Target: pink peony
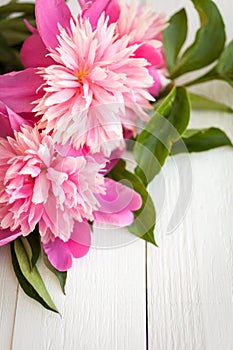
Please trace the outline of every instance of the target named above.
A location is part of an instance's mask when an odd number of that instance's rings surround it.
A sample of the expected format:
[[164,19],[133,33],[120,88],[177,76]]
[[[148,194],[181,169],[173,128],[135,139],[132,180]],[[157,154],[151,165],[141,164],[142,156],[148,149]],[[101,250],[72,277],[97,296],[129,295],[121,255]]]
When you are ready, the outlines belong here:
[[[117,1],[119,0],[95,0],[86,2],[82,0],[79,0],[82,10],[82,16],[89,19],[93,27],[95,27],[99,17],[103,10],[110,18],[112,22],[117,22],[117,32],[120,38],[125,35],[131,36],[130,37],[129,45],[138,44],[140,45],[135,54],[136,57],[146,58],[148,62],[148,68],[150,73],[154,80],[154,85],[148,90],[153,96],[157,96],[161,90],[165,74],[167,73],[165,67],[165,61],[163,53],[162,32],[166,27],[165,16],[162,14],[158,14],[152,11],[150,7],[146,6],[138,6],[137,2],[129,5],[125,0]],[[102,10],[98,11],[97,8]]]
[[158,95],[162,87],[164,78],[167,72],[165,68],[166,66],[163,50],[162,32],[166,27],[165,15],[153,12],[149,6],[139,6],[135,3],[129,5],[123,0],[119,3],[121,9],[119,18],[117,22],[117,31],[120,36],[126,35],[130,35],[130,45],[137,43],[141,46],[135,52],[136,57],[146,58],[149,63],[148,68],[149,72],[154,79],[154,83],[152,87],[150,87],[149,92],[154,96]]
[[[137,210],[141,205],[141,199],[139,195],[130,189],[109,179],[105,179],[101,172],[106,162],[101,154],[92,155],[87,152],[77,151],[66,146],[56,146],[52,138],[44,133],[40,134],[36,127],[24,126],[20,132],[15,132],[15,138],[0,138],[0,229],[0,245],[6,243],[15,238],[20,234],[25,236],[35,229],[36,224],[39,224],[39,230],[44,248],[54,266],[60,270],[66,270],[71,267],[72,257],[81,257],[88,251],[90,244],[90,230],[87,220],[91,221],[95,219],[106,222],[110,222],[122,226],[131,224],[133,220],[132,210]],[[107,210],[105,205],[106,202],[110,204]]]
[[50,57],[54,60],[54,64],[40,69],[39,73],[44,79],[43,89],[45,93],[42,98],[38,100],[34,112],[42,116],[39,127],[44,128],[46,133],[52,133],[56,141],[63,144],[69,141],[77,150],[85,144],[96,151],[103,150],[107,155],[115,148],[120,146],[123,140],[122,125],[125,121],[125,106],[134,105],[137,112],[131,120],[125,124],[128,129],[135,129],[137,115],[144,119],[148,118],[144,110],[150,108],[149,100],[153,100],[152,96],[147,93],[146,89],[152,86],[153,81],[146,68],[147,60],[133,57],[138,45],[129,45],[129,36],[123,36],[119,41],[115,34],[116,24],[108,25],[108,21],[102,14],[95,30],[93,31],[90,22],[81,18],[76,22],[71,20],[71,29],[67,30],[60,27],[60,35],[56,37],[60,45],[54,49],[50,49]]

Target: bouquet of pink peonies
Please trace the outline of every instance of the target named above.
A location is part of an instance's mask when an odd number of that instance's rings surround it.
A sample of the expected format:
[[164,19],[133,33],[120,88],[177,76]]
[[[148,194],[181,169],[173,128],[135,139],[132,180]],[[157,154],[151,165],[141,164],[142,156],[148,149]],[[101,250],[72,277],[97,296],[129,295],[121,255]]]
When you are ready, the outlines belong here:
[[[201,23],[193,43],[185,50],[181,50],[187,36],[187,13],[183,8],[167,21],[165,15],[155,13],[150,7],[128,4],[122,0],[79,0],[81,10],[77,16],[73,16],[65,0],[35,0],[35,21],[33,4],[18,4],[15,0],[0,8],[0,23],[2,48],[0,86],[0,246],[10,243],[13,267],[19,282],[26,294],[38,301],[45,307],[57,313],[56,307],[48,293],[36,266],[40,254],[42,254],[45,264],[57,277],[64,292],[67,271],[72,265],[73,258],[81,258],[87,253],[91,245],[92,226],[96,222],[128,228],[132,234],[154,244],[155,208],[146,187],[159,172],[167,157],[182,152],[198,152],[221,146],[233,146],[226,134],[221,129],[188,130],[190,108],[216,109],[232,113],[231,108],[223,104],[189,92],[186,87],[214,79],[222,79],[233,87],[233,41],[225,47],[225,32],[223,20],[216,5],[210,0],[191,0],[200,16]],[[211,69],[180,86],[175,80],[185,74],[211,65]],[[132,149],[137,166],[133,172],[128,171],[123,157],[127,149]],[[9,34],[9,28],[15,32],[15,41]]]

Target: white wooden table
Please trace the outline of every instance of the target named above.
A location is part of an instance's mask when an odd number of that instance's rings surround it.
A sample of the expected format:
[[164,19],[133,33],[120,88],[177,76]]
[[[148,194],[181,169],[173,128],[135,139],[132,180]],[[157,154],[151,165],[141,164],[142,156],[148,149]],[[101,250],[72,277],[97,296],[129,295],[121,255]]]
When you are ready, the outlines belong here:
[[[169,159],[161,174],[151,185],[150,190],[158,209],[158,225],[155,233],[159,248],[155,248],[139,240],[132,240],[128,234],[122,230],[111,232],[106,249],[100,234],[106,235],[106,230],[100,228],[95,235],[96,245],[102,249],[93,248],[85,258],[75,262],[68,276],[67,297],[63,296],[51,273],[46,272],[46,283],[63,317],[47,311],[26,296],[18,286],[10,262],[9,247],[3,247],[0,251],[0,349],[30,350],[172,350],[233,350],[233,226],[233,149],[226,147],[199,154],[193,154],[187,161],[187,156],[181,155]],[[225,130],[233,141],[233,116],[216,112],[209,113],[193,113],[190,127],[218,126]],[[223,83],[213,83],[209,85],[199,86],[197,90],[226,103],[233,107],[233,94],[231,89]],[[197,17],[188,0],[165,0],[161,2],[157,1],[156,11],[166,11],[170,15],[183,6],[190,10],[189,15],[192,32],[197,23]],[[227,28],[228,40],[233,37],[232,17],[233,11],[233,0],[218,0]],[[192,190],[188,207],[184,218],[182,204],[176,204],[180,192],[184,190],[182,183],[189,180]],[[176,206],[182,219],[178,227],[167,235],[167,225]]]

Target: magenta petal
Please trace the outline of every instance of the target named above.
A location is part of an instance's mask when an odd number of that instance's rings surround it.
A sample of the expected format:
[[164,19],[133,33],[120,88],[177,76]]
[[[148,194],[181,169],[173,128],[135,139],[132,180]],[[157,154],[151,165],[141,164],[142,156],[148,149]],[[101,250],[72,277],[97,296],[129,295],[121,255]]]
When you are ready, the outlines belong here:
[[22,71],[16,72],[12,72],[4,75],[0,75],[0,100],[10,108],[17,113],[26,112],[31,112],[34,106],[32,102],[41,97],[43,92],[37,92],[37,89],[43,84],[43,80],[36,72],[34,68],[29,68]]
[[163,57],[161,50],[158,48],[156,48],[148,44],[142,44],[135,52],[135,57],[148,59],[146,60],[151,63],[152,66],[160,67],[163,63],[164,60]]
[[8,107],[6,107],[8,113],[10,125],[12,129],[13,130],[20,131],[22,125],[30,125],[29,121],[26,120],[17,114]]
[[125,226],[130,225],[133,221],[133,216],[132,211],[138,210],[142,206],[142,201],[140,195],[130,188],[112,180],[105,178],[106,195],[96,195],[97,198],[101,206],[99,210],[94,213],[94,217],[96,221],[108,223],[113,224],[119,226]]
[[122,149],[116,148],[116,149],[112,151],[104,169],[103,168],[103,173],[106,174],[117,164],[119,160],[122,156],[124,153],[126,149],[126,147],[125,147]]
[[148,67],[149,72],[152,77],[153,77],[154,81],[154,82],[153,86],[148,89],[149,92],[152,96],[157,97],[162,87],[162,85],[160,77],[155,67]]
[[65,2],[65,0],[36,0],[35,9],[37,29],[46,47],[54,49],[58,46],[57,34],[59,34],[58,23],[64,28],[70,28],[70,21],[72,17],[70,10],[68,6]]
[[73,232],[69,241],[65,242],[58,238],[53,241],[42,245],[47,255],[49,260],[54,267],[60,271],[67,271],[72,265],[72,256],[75,258],[79,258],[83,256],[88,252],[91,242],[91,235],[90,228],[87,222],[77,223],[76,221]]
[[85,255],[86,255],[89,250],[91,243],[91,233],[89,225],[87,222],[81,222],[83,223],[76,222],[74,226],[74,229],[70,239],[67,243],[68,246],[74,258],[79,258]]
[[96,1],[87,3],[87,8],[83,8],[83,14],[84,18],[88,18],[93,28],[94,29],[95,29],[99,18],[103,11],[105,11],[105,16],[109,16],[109,20],[108,25],[117,21],[120,15],[120,8],[119,4],[117,0],[94,0]]
[[13,131],[10,124],[8,116],[5,116],[7,115],[0,112],[0,126],[1,124],[0,133],[0,137],[5,138],[9,136],[12,137],[14,136]]
[[4,229],[6,230],[0,230],[0,246],[2,246],[14,240],[21,235],[21,232],[17,230],[12,232],[8,229]]
[[7,136],[14,137],[14,130],[19,131],[21,126],[21,125],[25,124],[29,125],[29,122],[17,114],[4,104],[0,101],[0,126],[1,124],[0,133],[0,137],[2,137],[6,138]]
[[57,270],[62,271],[67,271],[72,265],[72,255],[67,244],[57,237],[52,243],[52,241],[43,245],[43,248],[48,257],[48,258],[51,263]]
[[50,65],[54,64],[54,62],[51,57],[47,57],[45,56],[49,53],[44,44],[39,34],[38,33],[34,33],[34,34],[28,37],[24,42],[20,53],[20,57],[23,64],[25,68],[34,67],[34,68],[39,67],[46,67]]
[[25,26],[26,26],[29,31],[33,34],[38,33],[37,29],[32,26],[27,19],[24,19]]

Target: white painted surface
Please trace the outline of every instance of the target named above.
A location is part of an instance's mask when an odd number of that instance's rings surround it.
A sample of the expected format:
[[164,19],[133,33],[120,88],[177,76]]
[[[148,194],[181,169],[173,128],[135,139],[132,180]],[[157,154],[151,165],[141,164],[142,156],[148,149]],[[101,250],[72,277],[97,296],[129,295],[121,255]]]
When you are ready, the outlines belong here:
[[[46,272],[46,282],[62,315],[62,318],[43,309],[18,289],[10,263],[8,247],[0,248],[0,349],[32,350],[146,350],[146,314],[148,309],[148,349],[153,350],[233,350],[233,307],[232,303],[233,283],[233,240],[232,236],[233,152],[229,147],[190,156],[192,175],[192,190],[188,210],[179,227],[167,236],[167,226],[177,202],[179,191],[183,192],[182,178],[186,184],[191,175],[189,159],[182,155],[169,159],[161,174],[151,185],[151,192],[158,209],[158,222],[156,233],[159,249],[147,246],[147,257],[144,242],[138,241],[120,248],[110,249],[92,249],[88,256],[76,262],[69,274],[67,286],[67,297],[62,295],[56,282],[50,273]],[[200,128],[213,125],[223,128],[233,140],[233,116],[220,113],[193,113],[191,126]],[[222,83],[211,83],[197,88],[202,92],[232,105],[232,90]],[[231,22],[233,3],[227,0],[217,0],[226,22],[229,39],[233,37],[233,30]],[[165,0],[157,5],[156,10],[174,12],[183,5],[191,5],[185,0]],[[197,19],[191,12],[189,16],[194,26]],[[178,213],[182,214],[184,208],[178,206]],[[101,234],[100,228],[97,235],[97,242]]]

